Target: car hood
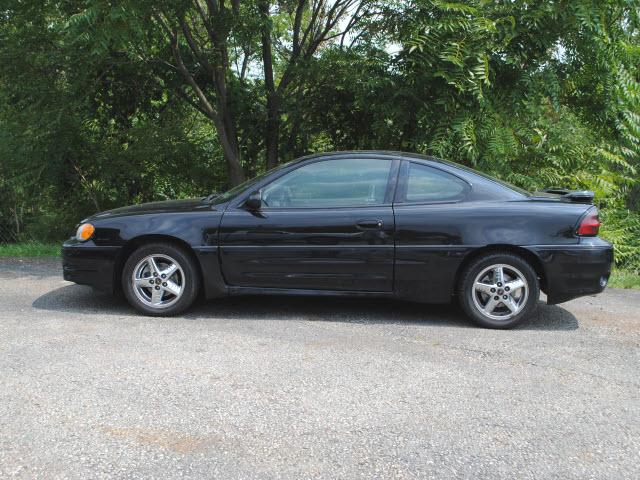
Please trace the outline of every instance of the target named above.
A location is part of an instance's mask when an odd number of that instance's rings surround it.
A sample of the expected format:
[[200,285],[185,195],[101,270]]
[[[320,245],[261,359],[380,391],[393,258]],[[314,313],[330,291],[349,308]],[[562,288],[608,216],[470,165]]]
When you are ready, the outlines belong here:
[[176,213],[211,209],[211,205],[207,202],[203,202],[203,197],[198,198],[153,202],[122,207],[98,213],[86,220],[93,220],[135,215],[139,215],[163,213]]

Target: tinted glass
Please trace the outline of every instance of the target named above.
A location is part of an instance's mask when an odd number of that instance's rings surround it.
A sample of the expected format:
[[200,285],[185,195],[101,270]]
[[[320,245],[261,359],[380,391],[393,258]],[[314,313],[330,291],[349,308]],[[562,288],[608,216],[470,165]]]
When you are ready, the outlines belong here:
[[247,189],[252,185],[256,184],[260,181],[266,176],[288,166],[291,162],[278,166],[253,178],[249,179],[242,183],[234,187],[222,194],[217,196],[212,200],[212,204],[218,204],[223,203],[231,199],[243,191]]
[[303,166],[281,177],[262,189],[262,196],[265,207],[331,207],[376,205],[383,204],[392,160],[378,159],[336,159],[317,162]]
[[457,163],[441,159],[437,159],[438,162],[444,163],[463,170],[472,174],[480,176],[491,181],[509,189],[526,196],[532,196],[532,193],[517,186],[511,184],[503,180],[498,179],[480,171],[473,169]]
[[459,200],[463,198],[468,188],[467,184],[459,178],[439,170],[423,165],[415,163],[410,163],[408,171],[407,186],[405,198],[405,202],[420,202],[453,201]]

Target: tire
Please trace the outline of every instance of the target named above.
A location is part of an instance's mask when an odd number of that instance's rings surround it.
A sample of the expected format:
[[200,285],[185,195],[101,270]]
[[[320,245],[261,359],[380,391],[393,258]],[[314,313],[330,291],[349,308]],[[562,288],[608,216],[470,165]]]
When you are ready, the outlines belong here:
[[126,298],[131,305],[143,314],[151,316],[171,316],[176,315],[184,311],[192,305],[198,293],[200,286],[200,278],[198,268],[192,257],[183,249],[168,243],[152,243],[141,246],[130,255],[125,264],[122,276],[122,289]]
[[[504,329],[511,328],[534,313],[539,299],[540,289],[537,274],[530,264],[520,256],[508,253],[490,253],[473,260],[462,272],[459,288],[459,301],[462,308],[472,321],[485,328]],[[499,271],[503,272],[501,280]]]

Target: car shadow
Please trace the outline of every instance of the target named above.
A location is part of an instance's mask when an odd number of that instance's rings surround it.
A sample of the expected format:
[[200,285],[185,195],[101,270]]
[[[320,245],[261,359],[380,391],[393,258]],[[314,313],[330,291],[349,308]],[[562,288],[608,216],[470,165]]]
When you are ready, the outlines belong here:
[[[429,326],[445,326],[459,328],[476,328],[456,305],[431,305],[388,299],[276,296],[248,296],[244,297],[231,297],[208,301],[200,300],[181,317],[191,320],[220,319],[254,320],[265,319],[295,320],[375,324],[411,324]],[[97,292],[88,287],[76,285],[68,285],[49,292],[36,299],[32,304],[35,309],[83,314],[90,313],[123,316],[137,314],[124,298]],[[516,327],[515,330],[540,330],[557,331],[578,329],[579,323],[575,316],[564,308],[539,302],[539,307],[533,316]]]

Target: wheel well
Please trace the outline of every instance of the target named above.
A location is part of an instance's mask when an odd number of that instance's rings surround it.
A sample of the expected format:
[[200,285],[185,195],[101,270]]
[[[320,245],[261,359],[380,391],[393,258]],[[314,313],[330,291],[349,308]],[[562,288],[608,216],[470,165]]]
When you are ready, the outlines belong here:
[[495,244],[482,247],[466,255],[456,272],[454,287],[457,292],[462,273],[467,266],[478,257],[490,253],[509,253],[517,255],[526,260],[533,268],[540,282],[540,289],[546,293],[546,279],[544,267],[539,257],[529,250],[525,248],[506,244]]
[[203,277],[202,268],[191,246],[186,242],[178,238],[166,235],[143,235],[129,240],[122,248],[116,260],[114,271],[114,290],[121,291],[121,279],[124,266],[127,260],[132,253],[141,246],[147,244],[155,242],[169,243],[185,251],[195,261],[200,278],[201,292],[203,284]]

